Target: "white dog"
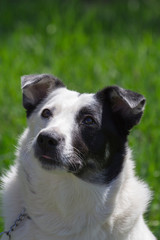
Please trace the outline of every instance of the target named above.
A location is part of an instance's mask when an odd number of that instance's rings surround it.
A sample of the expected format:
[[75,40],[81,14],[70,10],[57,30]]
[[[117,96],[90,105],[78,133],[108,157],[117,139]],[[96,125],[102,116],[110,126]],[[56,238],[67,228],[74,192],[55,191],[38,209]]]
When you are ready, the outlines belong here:
[[3,178],[3,214],[5,221],[5,232],[2,239],[21,240],[152,240],[156,239],[145,224],[143,216],[151,195],[146,184],[138,180],[134,173],[134,164],[131,158],[131,152],[127,144],[127,137],[131,128],[139,122],[143,112],[146,99],[140,94],[114,86],[108,87],[95,94],[81,94],[77,92],[68,90],[61,81],[51,75],[43,74],[41,75],[30,75],[22,77],[23,105],[27,112],[28,126],[20,139],[17,154],[17,162]]

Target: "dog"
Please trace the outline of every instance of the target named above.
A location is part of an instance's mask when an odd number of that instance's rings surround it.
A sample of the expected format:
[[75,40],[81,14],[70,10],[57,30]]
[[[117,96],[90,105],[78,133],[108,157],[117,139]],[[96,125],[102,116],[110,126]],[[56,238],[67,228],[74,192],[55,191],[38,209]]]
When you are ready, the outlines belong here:
[[49,74],[22,76],[23,105],[27,115],[28,127],[20,138],[16,154],[17,159],[14,165],[2,178],[3,185],[2,194],[2,207],[6,234],[3,235],[2,240],[10,239],[15,240],[156,240],[144,221],[143,215],[151,198],[151,193],[146,184],[135,176],[131,151],[128,146],[127,139],[131,129],[140,122],[145,106],[145,98],[140,94],[115,86],[110,86],[103,89],[94,94],[80,93],[68,90],[61,80]]

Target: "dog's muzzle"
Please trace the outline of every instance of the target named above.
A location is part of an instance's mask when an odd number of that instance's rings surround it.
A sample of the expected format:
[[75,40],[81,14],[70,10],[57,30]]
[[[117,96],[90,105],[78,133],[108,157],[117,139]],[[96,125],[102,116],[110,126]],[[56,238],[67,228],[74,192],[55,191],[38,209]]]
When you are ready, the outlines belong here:
[[58,131],[53,131],[53,130],[49,132],[45,131],[41,131],[38,136],[35,145],[35,154],[36,158],[41,162],[42,167],[48,170],[54,169],[58,167],[59,168],[64,169],[69,172],[75,173],[79,172],[82,167],[82,158],[79,153],[75,152],[75,148],[65,151],[64,152],[65,146],[65,137],[57,132]]
[[39,159],[43,166],[44,167],[48,169],[52,167],[59,166],[61,166],[62,162],[61,161],[61,152],[63,148],[65,139],[64,140],[64,136],[60,134],[55,131],[53,132],[49,132],[43,131],[38,135],[37,140],[35,146],[35,156]]

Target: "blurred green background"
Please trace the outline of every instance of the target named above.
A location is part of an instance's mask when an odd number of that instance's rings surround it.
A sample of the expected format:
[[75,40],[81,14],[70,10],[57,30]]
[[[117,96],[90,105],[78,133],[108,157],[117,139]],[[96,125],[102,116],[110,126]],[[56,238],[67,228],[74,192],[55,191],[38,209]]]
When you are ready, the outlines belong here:
[[[147,99],[146,109],[141,124],[134,128],[129,138],[130,145],[133,151],[133,155],[136,162],[136,171],[138,175],[148,183],[153,193],[153,200],[145,216],[147,222],[156,236],[160,238],[160,146],[159,148],[160,134],[159,126],[160,118],[160,0],[109,0],[111,1],[93,0],[33,0],[1,0],[0,3],[0,174],[13,163],[15,148],[18,137],[26,126],[25,112],[21,104],[20,76],[25,74],[38,73],[51,73],[61,78],[68,87],[82,92],[86,91],[90,92],[94,92],[108,85],[116,84],[139,92],[145,95]],[[3,223],[0,217],[0,232],[3,228]]]

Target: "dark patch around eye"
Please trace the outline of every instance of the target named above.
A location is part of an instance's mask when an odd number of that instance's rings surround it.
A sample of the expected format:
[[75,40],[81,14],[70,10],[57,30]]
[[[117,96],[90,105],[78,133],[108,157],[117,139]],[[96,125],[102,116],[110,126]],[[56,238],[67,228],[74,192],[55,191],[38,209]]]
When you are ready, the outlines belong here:
[[[118,132],[111,115],[110,109],[107,104],[103,104],[97,100],[97,105],[93,106],[85,107],[80,110],[77,116],[77,124],[73,132],[73,146],[81,152],[83,156],[84,166],[79,173],[75,174],[78,177],[86,181],[103,184],[107,184],[117,177],[121,171],[123,167],[123,163],[126,152],[126,138],[124,138]],[[86,114],[89,115],[94,116],[95,119],[98,119],[98,125],[95,127],[88,127],[85,125],[78,124],[80,120],[84,119]],[[92,168],[88,163],[89,158],[95,163]],[[106,148],[107,144],[109,147],[109,156],[106,157]]]
[[76,118],[77,120],[77,122],[83,122],[84,119],[88,118],[92,118],[94,122],[98,124],[98,122],[99,124],[101,120],[100,117],[101,113],[100,115],[100,109],[97,105],[93,105],[91,108],[91,106],[83,107],[79,112]]

